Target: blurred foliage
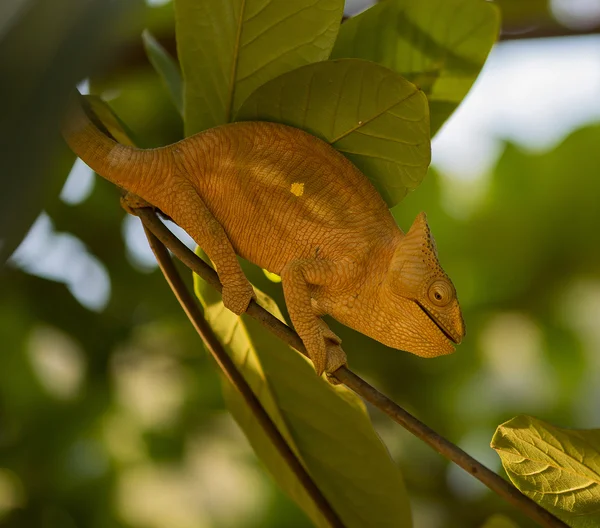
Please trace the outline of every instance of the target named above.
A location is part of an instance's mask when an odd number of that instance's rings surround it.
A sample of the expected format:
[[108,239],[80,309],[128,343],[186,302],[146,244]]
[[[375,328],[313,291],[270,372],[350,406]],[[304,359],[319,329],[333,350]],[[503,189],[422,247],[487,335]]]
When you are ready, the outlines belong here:
[[[0,69],[4,78],[11,81],[0,83],[0,97],[4,103],[0,141],[4,152],[20,152],[20,156],[1,156],[0,169],[4,191],[0,196],[0,264],[12,253],[39,213],[47,194],[56,195],[63,183],[73,157],[60,140],[57,124],[64,108],[69,91],[84,75],[94,73],[100,65],[105,65],[115,45],[123,41],[123,32],[136,28],[132,15],[141,8],[141,0],[128,0],[120,2],[104,2],[100,0],[60,0],[50,3],[40,0],[8,1],[6,23],[0,26]],[[35,156],[27,155],[26,149],[35,152]]]
[[[159,273],[141,268],[131,257],[131,239],[124,240],[125,215],[118,206],[118,190],[99,178],[88,198],[72,206],[61,201],[49,187],[39,192],[56,233],[71,233],[105,266],[110,278],[110,301],[100,313],[82,307],[65,285],[24,272],[17,260],[0,275],[0,527],[219,527],[224,526],[304,528],[312,525],[269,479],[224,408],[219,376]],[[332,321],[332,329],[342,337],[352,368],[440,432],[495,469],[501,469],[489,441],[498,423],[523,412],[566,427],[589,428],[600,424],[597,351],[600,344],[600,246],[596,243],[600,220],[600,160],[593,155],[600,141],[600,125],[578,130],[549,152],[531,153],[508,143],[472,213],[461,209],[465,199],[456,182],[431,169],[420,188],[393,211],[401,227],[408,227],[418,212],[425,209],[438,244],[441,260],[458,289],[469,335],[454,355],[426,360],[391,350]],[[492,513],[500,513],[522,528],[533,526],[526,518],[375,411],[371,412],[376,427],[405,476],[417,528],[458,528],[483,526]],[[93,92],[102,95],[131,127],[141,145],[156,146],[182,138],[182,122],[162,83],[146,61],[125,59],[127,67],[117,64],[92,80]],[[146,10],[142,19],[158,39],[172,32],[173,10],[171,4]],[[258,268],[244,265],[251,280],[283,307],[281,285],[270,282]],[[139,42],[139,28],[131,23],[128,38]],[[13,90],[4,101],[13,101],[17,83],[2,86]],[[29,146],[25,157],[44,159]],[[2,169],[4,182],[14,171]]]
[[508,518],[504,516],[500,515],[494,515],[489,518],[481,528],[519,528],[516,524]]
[[502,14],[503,26],[510,31],[524,31],[534,26],[539,25],[541,21],[551,18],[549,6],[549,0],[529,0],[525,3],[520,0],[495,0],[495,3],[500,7]]

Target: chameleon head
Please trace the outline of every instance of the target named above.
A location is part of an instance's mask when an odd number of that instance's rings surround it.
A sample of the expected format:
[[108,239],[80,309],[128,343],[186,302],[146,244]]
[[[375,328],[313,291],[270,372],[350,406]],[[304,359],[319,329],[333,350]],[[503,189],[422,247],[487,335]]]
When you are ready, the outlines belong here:
[[454,344],[459,344],[465,334],[465,327],[455,289],[450,279],[439,264],[436,246],[424,213],[420,213],[407,233],[398,245],[393,255],[383,293],[386,297],[388,332],[386,339],[379,339],[387,345],[425,357],[432,357],[454,352]]

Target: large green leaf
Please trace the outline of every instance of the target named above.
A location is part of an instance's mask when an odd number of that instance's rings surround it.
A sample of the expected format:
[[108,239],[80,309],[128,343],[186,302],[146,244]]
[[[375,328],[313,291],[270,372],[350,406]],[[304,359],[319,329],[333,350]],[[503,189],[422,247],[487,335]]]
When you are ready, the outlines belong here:
[[[224,308],[219,295],[195,275],[195,290],[204,307],[205,316],[284,437],[302,461],[317,484],[347,527],[377,526],[394,528],[411,526],[410,507],[401,474],[373,429],[362,401],[345,387],[334,387],[317,377],[309,361],[268,332],[256,321],[246,316],[240,318]],[[256,453],[279,484],[318,526],[329,527],[270,442],[237,392],[226,382],[224,386],[229,408],[249,439]],[[258,291],[259,302],[275,315],[281,317],[278,307],[269,297]]]
[[424,90],[429,98],[431,111],[431,136],[435,134],[465,96],[479,73],[498,34],[500,25],[499,10],[489,2],[482,0],[388,0],[374,6],[343,24],[332,54],[332,58],[358,57],[380,63],[398,72]]
[[398,74],[378,64],[356,59],[333,60],[305,66],[282,75],[257,89],[242,106],[235,120],[259,120],[274,121],[301,128],[321,138],[346,155],[374,184],[391,207],[397,203],[423,179],[430,161],[429,114],[425,95]]
[[186,135],[229,122],[248,95],[265,82],[291,69],[328,58],[338,32],[343,10],[344,0],[203,0],[175,0],[178,53],[185,81],[184,100]]
[[572,430],[559,428],[529,416],[519,416],[499,426],[492,440],[491,446],[497,451],[512,482],[524,493],[570,526],[578,528],[592,528],[600,525],[600,429],[590,430]]
[[70,91],[81,79],[93,73],[110,57],[115,45],[123,40],[121,23],[124,16],[139,13],[138,8],[143,6],[141,0],[125,0],[118,2],[67,0],[44,1],[32,0],[13,4],[3,2],[3,10],[11,22],[2,26],[3,32],[0,36],[0,69],[2,76],[0,87],[0,98],[3,102],[0,142],[3,152],[0,161],[0,265],[11,254],[48,201],[57,198],[74,158],[62,141],[59,131],[59,121]]

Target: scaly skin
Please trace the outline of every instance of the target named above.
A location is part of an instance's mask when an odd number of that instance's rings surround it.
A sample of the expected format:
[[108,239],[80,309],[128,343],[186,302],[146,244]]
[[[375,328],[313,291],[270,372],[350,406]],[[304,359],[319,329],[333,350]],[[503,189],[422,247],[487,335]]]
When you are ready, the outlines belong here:
[[236,314],[244,313],[254,291],[240,268],[236,254],[282,277],[285,299],[293,323],[319,373],[332,372],[346,362],[344,354],[333,354],[331,345],[340,341],[320,318],[324,313],[386,345],[427,357],[450,353],[466,332],[453,285],[438,263],[436,247],[422,212],[406,235],[398,228],[388,208],[372,184],[347,158],[323,141],[299,129],[269,122],[245,122],[219,126],[160,149],[143,150],[119,145],[96,128],[75,98],[63,125],[63,135],[73,151],[97,173],[160,209],[188,232],[213,261],[223,286],[223,303]]

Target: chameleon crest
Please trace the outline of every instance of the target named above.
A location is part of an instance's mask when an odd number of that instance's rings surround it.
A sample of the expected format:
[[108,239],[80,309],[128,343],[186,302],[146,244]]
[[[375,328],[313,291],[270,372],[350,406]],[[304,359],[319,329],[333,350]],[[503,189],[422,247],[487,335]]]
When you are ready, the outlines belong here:
[[391,268],[392,288],[402,297],[415,303],[439,328],[446,337],[456,344],[460,343],[465,334],[465,328],[454,285],[439,263],[436,244],[428,225],[425,213],[420,213],[396,251],[394,257]]

